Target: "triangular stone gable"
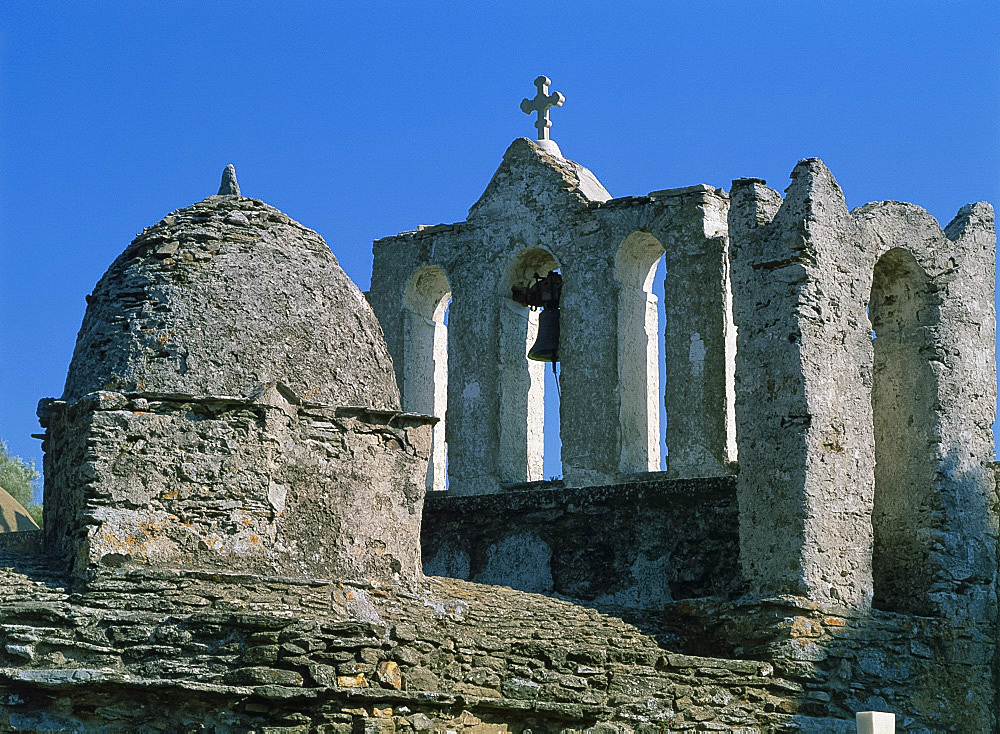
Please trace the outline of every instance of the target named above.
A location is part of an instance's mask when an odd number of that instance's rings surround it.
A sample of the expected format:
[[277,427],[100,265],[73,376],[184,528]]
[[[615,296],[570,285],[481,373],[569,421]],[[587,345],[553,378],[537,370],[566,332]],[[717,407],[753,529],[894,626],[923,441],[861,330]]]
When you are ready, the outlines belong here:
[[587,168],[575,162],[550,153],[527,138],[518,138],[508,148],[499,167],[481,197],[469,210],[469,220],[493,216],[509,216],[518,205],[531,208],[530,202],[544,199],[547,203],[574,208],[585,206],[590,202],[603,202],[613,198]]

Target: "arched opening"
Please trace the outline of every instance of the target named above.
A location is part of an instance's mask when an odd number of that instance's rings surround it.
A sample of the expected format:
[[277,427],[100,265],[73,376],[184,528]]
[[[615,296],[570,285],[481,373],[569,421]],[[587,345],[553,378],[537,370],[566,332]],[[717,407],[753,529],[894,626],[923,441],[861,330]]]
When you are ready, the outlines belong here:
[[657,272],[663,274],[664,248],[654,236],[647,232],[637,231],[628,236],[622,243],[616,255],[615,275],[618,286],[618,325],[619,471],[625,474],[658,471],[664,468],[665,452],[661,424],[665,423],[665,404],[661,387],[663,381],[660,343],[663,332],[663,300],[653,291],[662,289],[663,276],[655,283]]
[[415,272],[407,284],[404,294],[404,345],[402,397],[402,406],[405,411],[434,415],[440,419],[433,429],[431,457],[428,468],[427,490],[444,490],[447,485],[447,456],[445,422],[447,405],[448,357],[446,316],[451,299],[451,289],[444,271],[439,266],[426,266]]
[[928,290],[929,279],[909,251],[895,248],[883,255],[875,266],[869,307],[874,353],[872,397],[875,451],[875,490],[872,516],[874,607],[885,610],[916,614],[930,614],[928,594],[934,575],[928,562],[933,542],[933,530],[941,521],[934,480],[936,378],[930,364],[938,313]]
[[[554,474],[553,462],[547,468],[544,461],[546,428],[553,434],[552,413],[558,414],[558,391],[546,390],[546,370],[551,371],[551,364],[529,360],[527,354],[538,334],[539,311],[521,305],[512,299],[512,287],[517,286],[524,288],[531,286],[539,275],[543,277],[560,267],[552,254],[541,248],[531,248],[520,253],[514,258],[500,287],[499,297],[499,439],[498,466],[501,482],[512,483],[541,480]],[[550,436],[549,446],[558,446],[554,436]],[[546,427],[546,411],[551,415]]]

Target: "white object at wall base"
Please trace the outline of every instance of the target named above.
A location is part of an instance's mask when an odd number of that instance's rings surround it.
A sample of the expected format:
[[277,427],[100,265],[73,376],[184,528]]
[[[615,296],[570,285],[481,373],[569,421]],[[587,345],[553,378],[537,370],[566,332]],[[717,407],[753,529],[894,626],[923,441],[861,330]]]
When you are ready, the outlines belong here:
[[894,734],[895,730],[895,715],[891,713],[877,712],[858,712],[856,715],[857,734]]

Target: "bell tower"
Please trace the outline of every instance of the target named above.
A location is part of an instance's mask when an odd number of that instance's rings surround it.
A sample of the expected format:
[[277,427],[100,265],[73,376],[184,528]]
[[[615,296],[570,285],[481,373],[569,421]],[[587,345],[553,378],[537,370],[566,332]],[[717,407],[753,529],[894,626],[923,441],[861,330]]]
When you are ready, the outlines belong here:
[[[563,94],[548,91],[549,79],[540,75],[535,98],[522,100],[521,111],[537,114],[538,140],[516,139],[465,221],[417,229],[375,241],[370,302],[382,325],[396,371],[404,410],[424,410],[432,404],[439,419],[428,489],[444,489],[444,460],[452,494],[489,494],[507,486],[542,480],[544,361],[559,364],[561,454],[565,485],[581,487],[613,483],[661,468],[658,367],[664,361],[669,385],[666,396],[669,477],[726,475],[735,456],[732,380],[736,340],[731,318],[726,225],[728,198],[725,192],[703,185],[614,199],[587,168],[565,157],[550,136],[549,110],[566,102]],[[415,281],[433,270],[450,296],[444,351],[427,319],[415,318],[406,301]],[[666,315],[669,328],[665,340],[650,285],[659,259],[666,259]],[[427,399],[430,384],[444,399]]]

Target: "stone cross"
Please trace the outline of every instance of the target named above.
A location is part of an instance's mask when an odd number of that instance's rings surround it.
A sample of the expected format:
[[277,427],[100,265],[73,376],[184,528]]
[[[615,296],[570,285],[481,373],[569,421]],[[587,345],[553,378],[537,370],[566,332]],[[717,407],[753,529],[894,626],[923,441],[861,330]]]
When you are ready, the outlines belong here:
[[527,114],[537,111],[538,119],[534,124],[538,131],[538,141],[550,140],[548,130],[552,124],[549,118],[549,107],[561,107],[565,100],[564,94],[557,92],[548,95],[548,87],[552,80],[545,76],[539,76],[533,81],[538,91],[533,99],[526,98],[522,100],[520,107],[523,112]]

